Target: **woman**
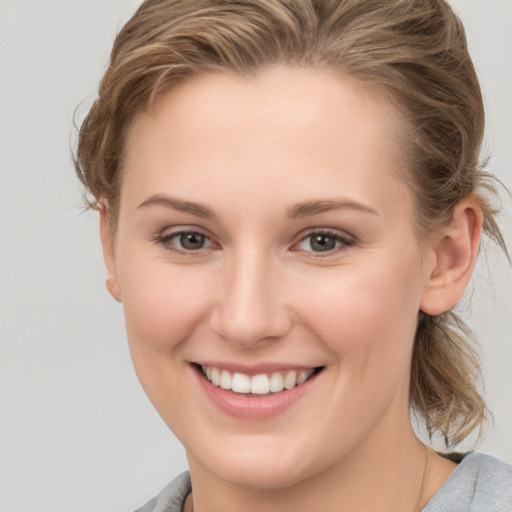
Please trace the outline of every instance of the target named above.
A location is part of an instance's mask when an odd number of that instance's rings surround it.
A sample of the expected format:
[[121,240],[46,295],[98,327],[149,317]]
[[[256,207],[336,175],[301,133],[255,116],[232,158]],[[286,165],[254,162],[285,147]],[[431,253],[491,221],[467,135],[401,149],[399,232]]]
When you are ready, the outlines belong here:
[[477,389],[479,368],[463,324],[452,312],[471,278],[482,232],[505,248],[487,192],[494,192],[491,178],[480,168],[479,157],[484,121],[482,98],[460,23],[443,0],[243,0],[147,0],[119,33],[97,99],[82,126],[76,160],[77,171],[99,212],[109,292],[124,305],[129,346],[139,379],[158,412],[186,448],[190,468],[141,511],[312,510],[512,510],[512,469],[493,458],[477,453],[441,456],[418,441],[410,422],[410,407],[422,417],[429,432],[443,435],[448,446],[455,445],[484,423],[488,411]]

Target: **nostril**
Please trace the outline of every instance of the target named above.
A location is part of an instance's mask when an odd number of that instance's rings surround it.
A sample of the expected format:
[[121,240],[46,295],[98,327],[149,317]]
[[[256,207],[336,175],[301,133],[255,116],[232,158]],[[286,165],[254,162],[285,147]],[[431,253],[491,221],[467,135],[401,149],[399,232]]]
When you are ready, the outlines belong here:
[[280,311],[278,306],[274,307],[257,307],[244,309],[240,304],[238,307],[234,308],[221,307],[222,311],[217,311],[212,315],[210,325],[213,332],[234,346],[244,348],[250,348],[257,345],[259,347],[265,345],[274,343],[286,335],[289,331],[291,327],[291,321],[285,311]]

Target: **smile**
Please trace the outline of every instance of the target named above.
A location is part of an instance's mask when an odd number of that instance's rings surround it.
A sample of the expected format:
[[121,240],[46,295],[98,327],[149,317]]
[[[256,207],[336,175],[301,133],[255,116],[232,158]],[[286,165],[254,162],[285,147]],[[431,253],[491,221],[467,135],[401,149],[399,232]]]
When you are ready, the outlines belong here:
[[240,367],[227,363],[209,363],[205,361],[192,364],[197,380],[209,401],[221,411],[238,419],[253,421],[262,421],[270,419],[284,413],[312,389],[317,388],[326,367],[302,367],[288,368],[284,365],[266,364],[259,367],[247,368]]
[[314,368],[295,370],[277,371],[270,373],[263,373],[251,376],[240,372],[231,372],[225,369],[203,365],[200,369],[210,383],[225,390],[230,390],[235,393],[259,395],[267,395],[271,393],[278,393],[284,390],[289,390],[306,382],[316,371]]

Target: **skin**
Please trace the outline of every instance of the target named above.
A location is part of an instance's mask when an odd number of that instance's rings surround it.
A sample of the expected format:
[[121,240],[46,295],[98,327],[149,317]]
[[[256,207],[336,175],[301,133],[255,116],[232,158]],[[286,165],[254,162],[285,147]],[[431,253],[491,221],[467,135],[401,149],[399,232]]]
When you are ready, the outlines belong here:
[[[464,291],[474,264],[481,227],[481,214],[476,198],[467,198],[456,207],[452,223],[431,234],[426,246],[420,245],[414,219],[414,196],[397,172],[400,146],[387,128],[393,113],[385,101],[328,72],[278,67],[249,79],[224,72],[191,77],[157,100],[153,113],[139,113],[129,130],[115,244],[110,238],[108,208],[100,209],[101,229],[110,293],[124,304],[129,345],[138,377],[160,415],[185,446],[192,473],[194,511],[267,510],[291,511],[312,510],[420,510],[456,467],[425,448],[414,436],[410,423],[408,397],[412,348],[420,309],[432,315],[453,307]],[[235,418],[219,410],[204,393],[191,362],[220,361],[243,365],[275,363],[324,368],[299,401],[277,416],[258,421]],[[176,232],[199,232],[207,237],[204,248],[184,251]],[[314,251],[309,235],[328,229],[336,246],[327,252]],[[321,201],[324,208],[302,208],[301,215],[289,216],[297,205]]]

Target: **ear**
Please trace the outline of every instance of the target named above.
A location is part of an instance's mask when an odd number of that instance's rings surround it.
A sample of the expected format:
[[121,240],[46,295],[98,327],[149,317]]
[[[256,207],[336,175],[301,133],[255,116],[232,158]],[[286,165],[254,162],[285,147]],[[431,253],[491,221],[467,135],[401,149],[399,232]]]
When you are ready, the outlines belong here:
[[459,203],[454,211],[451,222],[440,231],[430,242],[430,250],[432,255],[427,282],[422,297],[420,308],[426,314],[436,316],[449,310],[455,306],[461,298],[468,284],[472,274],[478,252],[482,229],[483,215],[479,200],[474,196],[470,196]]
[[110,222],[110,216],[108,207],[106,201],[98,201],[100,225],[100,233],[104,260],[107,272],[106,285],[107,289],[114,299],[121,302],[121,294],[117,274],[117,269],[115,257],[114,244],[111,233]]

